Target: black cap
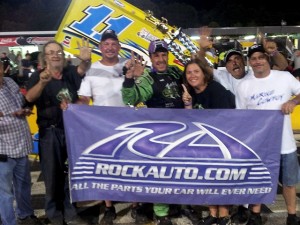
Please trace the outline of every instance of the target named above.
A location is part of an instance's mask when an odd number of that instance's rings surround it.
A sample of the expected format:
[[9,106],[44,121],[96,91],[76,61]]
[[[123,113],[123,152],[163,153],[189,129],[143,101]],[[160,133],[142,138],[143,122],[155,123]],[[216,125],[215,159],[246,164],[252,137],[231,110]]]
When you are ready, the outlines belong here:
[[248,49],[248,53],[247,55],[249,59],[253,53],[258,52],[265,53],[265,49],[264,49],[263,45],[257,44],[253,45]]
[[102,34],[101,38],[101,42],[106,40],[107,39],[113,39],[118,41],[118,38],[114,30],[109,29],[107,30]]
[[227,63],[229,59],[232,55],[238,55],[243,57],[243,55],[241,51],[237,49],[232,49],[228,50],[225,54],[224,59],[225,63]]

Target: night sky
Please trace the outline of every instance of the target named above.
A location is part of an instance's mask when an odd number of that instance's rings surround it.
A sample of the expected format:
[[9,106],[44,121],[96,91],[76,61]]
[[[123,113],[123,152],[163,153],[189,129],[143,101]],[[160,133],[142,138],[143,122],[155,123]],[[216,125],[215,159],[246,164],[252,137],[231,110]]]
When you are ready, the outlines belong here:
[[[281,19],[288,21],[286,25],[300,25],[300,19],[298,9],[297,7],[292,7],[291,4],[282,4],[278,5],[274,4],[269,4],[262,0],[259,4],[254,4],[250,2],[246,2],[238,0],[168,0],[150,0],[153,2],[159,4],[172,4],[176,2],[180,3],[184,3],[188,5],[194,6],[199,13],[200,17],[207,14],[208,21],[218,21],[220,26],[233,26],[235,21],[241,22],[243,26],[247,26],[247,24],[252,24],[248,22],[256,21],[257,26],[272,26],[276,25],[280,26]],[[56,10],[60,10],[65,6],[67,7],[72,0],[40,0],[42,2],[50,6]],[[2,3],[11,5],[15,9],[22,5],[26,7],[26,3],[31,3],[35,0],[0,0],[0,7]],[[1,19],[11,19],[9,12],[7,15],[2,15]],[[215,14],[209,15],[212,11],[217,9],[218,7],[222,9]],[[234,21],[229,24],[221,23],[223,22],[227,22],[227,17],[229,20],[229,16]],[[251,12],[261,12],[254,16],[254,13],[248,13]],[[223,10],[224,6],[229,6],[225,11]],[[59,4],[59,5],[56,9],[54,4]],[[201,24],[203,18],[200,18],[200,22]],[[82,0],[73,0],[74,1],[84,1]],[[220,21],[216,20],[221,17]],[[48,10],[44,15],[49,12]],[[207,21],[204,21],[207,25]],[[56,18],[58,18],[56,14]]]

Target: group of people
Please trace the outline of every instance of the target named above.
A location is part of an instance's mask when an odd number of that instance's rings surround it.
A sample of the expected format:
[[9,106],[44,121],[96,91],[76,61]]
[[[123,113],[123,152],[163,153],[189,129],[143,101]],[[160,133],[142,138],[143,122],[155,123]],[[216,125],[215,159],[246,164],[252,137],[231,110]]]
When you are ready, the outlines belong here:
[[[214,109],[273,109],[280,110],[285,114],[282,140],[280,166],[280,182],[283,186],[283,194],[288,212],[286,225],[300,225],[299,219],[296,215],[296,185],[298,181],[298,165],[295,142],[291,126],[290,115],[296,105],[300,104],[300,82],[289,73],[271,69],[270,58],[279,64],[282,58],[267,52],[266,44],[252,46],[247,54],[252,71],[246,71],[245,60],[241,51],[232,48],[225,56],[226,70],[214,69],[208,64],[203,53],[211,43],[204,31],[199,41],[200,51],[191,61],[186,64],[183,72],[177,67],[168,64],[169,54],[167,43],[163,40],[151,41],[148,49],[152,67],[148,68],[144,59],[132,53],[130,60],[118,57],[121,46],[114,30],[107,30],[102,34],[99,46],[102,56],[101,60],[91,64],[91,49],[87,40],[83,39],[78,48],[80,52],[78,57],[81,61],[78,66],[66,65],[63,45],[53,40],[44,45],[41,55],[45,69],[33,73],[28,82],[26,96],[19,95],[17,86],[10,80],[4,77],[3,65],[0,63],[0,124],[3,131],[0,135],[1,142],[0,175],[4,184],[0,186],[0,214],[3,225],[21,224],[25,221],[29,224],[42,224],[34,215],[30,200],[30,176],[27,156],[31,150],[30,133],[25,117],[31,113],[30,109],[34,104],[37,108],[37,122],[39,129],[39,147],[40,163],[46,191],[45,200],[45,214],[52,224],[90,224],[78,215],[76,207],[70,200],[68,182],[67,154],[62,111],[67,109],[68,103],[89,104],[104,106],[145,106],[151,108]],[[226,225],[231,223],[229,205],[209,205],[209,217],[199,218],[194,215],[192,207],[186,206],[188,216],[196,225],[209,225],[213,224]],[[170,205],[162,203],[155,203],[152,208],[158,225],[173,225],[170,215]],[[117,215],[113,202],[104,198],[105,202],[105,212],[100,224],[112,224]],[[131,215],[138,224],[147,221],[142,203],[133,202]],[[259,204],[240,208],[250,207],[251,213],[246,225],[262,225]],[[251,96],[266,91],[282,98],[259,105]],[[17,220],[15,217],[13,203],[14,198],[17,202],[16,209]]]
[[12,78],[19,86],[24,86],[26,85],[29,78],[33,71],[34,67],[33,63],[31,59],[31,55],[28,51],[27,53],[26,51],[25,58],[22,57],[21,51],[20,51],[16,54],[15,55],[14,50],[11,50],[8,55],[6,52],[2,52],[1,57],[1,61],[3,62],[4,68],[4,76]]

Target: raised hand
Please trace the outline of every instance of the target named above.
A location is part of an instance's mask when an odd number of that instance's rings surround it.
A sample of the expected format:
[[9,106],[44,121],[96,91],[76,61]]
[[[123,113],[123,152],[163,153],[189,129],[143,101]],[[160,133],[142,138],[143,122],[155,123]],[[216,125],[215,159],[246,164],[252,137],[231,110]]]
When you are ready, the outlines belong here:
[[45,70],[40,73],[40,80],[43,84],[47,84],[52,78],[50,71],[46,68]]
[[134,52],[132,50],[131,55],[131,59],[127,61],[126,65],[125,65],[127,69],[126,77],[129,78],[138,77],[142,75],[143,73],[147,62],[143,60],[143,57],[138,55],[139,56],[135,56]]
[[78,40],[77,43],[77,44],[79,51],[79,55],[74,54],[76,55],[75,56],[83,61],[90,61],[91,59],[91,57],[92,47],[89,47],[89,42],[88,38],[82,38],[81,44]]
[[183,84],[182,83],[183,90],[182,99],[184,103],[186,109],[187,108],[192,108],[192,98],[187,89],[185,85]]
[[135,58],[135,62],[133,67],[134,69],[134,76],[137,77],[141,76],[144,72],[145,67],[146,65],[146,61],[144,61],[142,56],[138,56]]
[[135,52],[131,51],[131,58],[128,60],[127,61],[125,65],[126,69],[125,77],[126,76],[128,78],[133,78],[134,74],[133,75],[134,71],[134,62],[135,64],[134,57],[134,53]]
[[204,26],[199,29],[199,37],[200,35],[199,44],[200,48],[206,49],[211,47],[212,45],[212,40],[210,38],[211,33],[212,29],[206,26]]

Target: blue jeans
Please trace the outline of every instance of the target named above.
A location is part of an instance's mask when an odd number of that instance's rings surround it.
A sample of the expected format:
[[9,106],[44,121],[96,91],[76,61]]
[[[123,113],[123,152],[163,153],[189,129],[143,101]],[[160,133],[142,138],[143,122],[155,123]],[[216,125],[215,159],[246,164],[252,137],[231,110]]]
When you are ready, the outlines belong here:
[[2,223],[2,225],[16,225],[16,220],[15,213],[13,203],[15,198],[17,204],[16,205],[16,213],[19,218],[23,218],[35,214],[31,205],[31,180],[29,162],[28,157],[23,157],[21,158],[8,158],[8,161],[4,162],[0,162],[0,178],[1,182],[0,187],[0,212]]
[[294,152],[287,154],[281,154],[280,165],[279,182],[285,186],[294,186],[298,184],[299,182],[299,173],[298,175],[299,169],[299,165],[298,160],[297,151],[294,151]]
[[45,201],[45,210],[46,214],[50,221],[55,222],[58,224],[62,224],[63,220],[68,221],[77,216],[76,208],[71,204],[68,183],[68,177],[66,164],[67,156],[66,144],[65,139],[64,130],[59,128],[53,127],[48,128],[39,130],[39,150],[41,169],[44,180],[46,192]]

